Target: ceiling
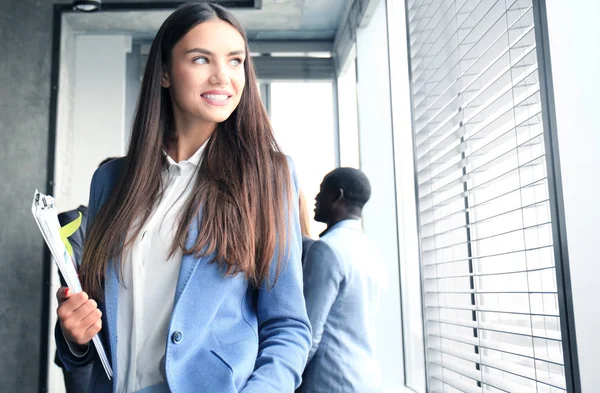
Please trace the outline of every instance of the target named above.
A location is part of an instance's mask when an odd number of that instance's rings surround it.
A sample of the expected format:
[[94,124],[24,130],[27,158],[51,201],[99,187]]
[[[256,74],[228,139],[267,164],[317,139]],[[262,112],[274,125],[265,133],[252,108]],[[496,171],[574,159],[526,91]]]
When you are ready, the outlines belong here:
[[[338,26],[347,6],[348,0],[262,0],[262,7],[258,9],[231,9],[245,28],[250,40],[279,40],[283,41],[298,40],[318,40],[333,41]],[[140,10],[138,11],[113,11],[90,13],[70,12],[64,14],[64,19],[74,31],[79,33],[96,34],[124,33],[130,35],[137,40],[151,40],[162,23],[172,11]],[[143,4],[142,0],[135,3]]]

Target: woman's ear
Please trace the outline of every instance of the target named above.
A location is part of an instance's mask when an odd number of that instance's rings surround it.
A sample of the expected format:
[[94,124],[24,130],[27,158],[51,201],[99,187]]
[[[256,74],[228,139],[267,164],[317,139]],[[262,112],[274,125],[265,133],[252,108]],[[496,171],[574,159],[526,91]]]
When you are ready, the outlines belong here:
[[170,88],[171,86],[170,76],[169,75],[167,71],[165,70],[163,73],[161,80],[161,86],[164,88]]

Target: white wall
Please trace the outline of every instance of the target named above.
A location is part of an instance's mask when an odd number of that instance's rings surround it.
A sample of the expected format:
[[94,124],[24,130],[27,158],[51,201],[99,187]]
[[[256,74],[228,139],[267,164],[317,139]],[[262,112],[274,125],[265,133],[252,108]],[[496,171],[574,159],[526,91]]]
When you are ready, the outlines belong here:
[[74,148],[70,170],[70,184],[60,186],[70,192],[62,198],[61,208],[71,209],[81,204],[87,205],[89,194],[89,186],[92,174],[102,160],[110,156],[119,156],[125,153],[125,108],[126,54],[131,48],[131,38],[121,35],[109,35],[103,36],[81,35],[76,37],[75,73],[74,80],[75,85],[73,111],[73,142]]
[[58,103],[57,112],[56,137],[54,189],[55,197],[62,199],[63,195],[68,195],[68,186],[71,182],[70,177],[71,175],[69,165],[73,158],[74,146],[73,108],[74,102],[75,46],[76,36],[67,20],[63,18],[61,29],[61,50],[59,76]]
[[379,340],[377,348],[381,362],[384,379],[384,392],[398,391],[403,384],[403,364],[402,331],[400,312],[399,274],[398,261],[398,239],[396,219],[396,199],[394,189],[394,175],[390,92],[387,56],[387,39],[385,2],[381,1],[367,26],[357,30],[357,44],[358,110],[360,142],[360,160],[361,168],[370,180],[373,190],[371,199],[365,207],[363,223],[366,234],[378,245],[387,263],[388,287],[382,303],[377,323]]
[[562,179],[573,299],[582,388],[583,392],[597,392],[600,385],[600,375],[597,371],[597,364],[600,351],[600,340],[596,329],[600,321],[600,306],[598,302],[598,281],[600,277],[598,240],[600,217],[600,185],[598,173],[600,169],[600,125],[599,121],[600,91],[600,2],[593,0],[568,1],[560,0],[546,0],[552,73]]

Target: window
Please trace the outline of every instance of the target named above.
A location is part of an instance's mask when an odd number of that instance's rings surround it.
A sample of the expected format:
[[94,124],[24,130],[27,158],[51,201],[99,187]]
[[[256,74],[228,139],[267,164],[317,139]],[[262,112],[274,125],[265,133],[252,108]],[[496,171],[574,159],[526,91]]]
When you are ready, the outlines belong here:
[[422,298],[421,293],[421,273],[419,259],[419,246],[413,153],[413,140],[411,118],[411,105],[409,71],[404,1],[388,0],[386,4],[387,8],[390,73],[395,173],[396,184],[399,255],[403,342],[404,362],[404,384],[414,393],[426,393],[425,353]]
[[418,201],[417,211],[419,226],[428,384],[430,392],[511,392],[554,393],[566,391],[566,384],[549,195],[532,0],[483,1],[479,0],[407,0],[413,118],[413,134]]
[[[312,218],[315,197],[319,191],[321,180],[327,173],[335,168],[335,157],[332,82],[274,82],[270,84],[271,106],[271,118],[276,138],[284,152],[293,158],[300,186],[306,198],[308,211]],[[325,225],[311,220],[311,234],[314,238],[325,229]]]

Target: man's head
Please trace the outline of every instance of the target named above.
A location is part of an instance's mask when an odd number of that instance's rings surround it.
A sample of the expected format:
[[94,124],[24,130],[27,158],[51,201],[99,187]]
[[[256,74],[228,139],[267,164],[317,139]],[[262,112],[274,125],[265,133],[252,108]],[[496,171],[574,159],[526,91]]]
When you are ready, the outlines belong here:
[[362,209],[369,199],[371,194],[371,188],[369,180],[364,173],[359,170],[352,168],[337,168],[325,176],[321,184],[319,193],[316,197],[315,220],[324,223],[330,223],[353,217],[360,217]]

